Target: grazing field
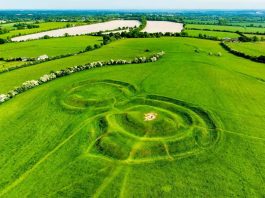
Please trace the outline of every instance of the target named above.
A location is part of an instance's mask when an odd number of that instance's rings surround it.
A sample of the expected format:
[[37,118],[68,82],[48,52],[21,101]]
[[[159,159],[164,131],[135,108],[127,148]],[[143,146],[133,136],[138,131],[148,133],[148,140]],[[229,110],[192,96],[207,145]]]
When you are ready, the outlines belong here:
[[0,74],[0,93],[27,80],[34,79],[50,71],[95,60],[128,59],[163,50],[167,53],[162,59],[153,63],[104,67],[78,73],[58,79],[28,91],[0,105],[0,197],[86,197],[181,197],[264,197],[265,148],[265,91],[265,74],[264,65],[234,56],[223,49],[218,42],[191,38],[169,38],[131,39],[123,39],[112,43],[97,50],[74,56]]
[[231,48],[240,52],[242,52],[249,55],[254,56],[259,56],[264,55],[265,57],[265,42],[238,42],[236,43],[228,43]]
[[55,38],[39,40],[30,41],[17,43],[7,43],[3,45],[0,45],[0,57],[3,58],[8,59],[18,57],[28,57],[35,58],[41,55],[46,54],[49,56],[55,56],[67,54],[76,53],[83,50],[88,46],[95,46],[93,45],[102,43],[102,38],[100,37],[84,36],[79,36],[75,37],[71,37]]
[[153,33],[159,33],[157,32],[165,33],[169,32],[173,33],[177,33],[181,32],[183,28],[183,24],[179,23],[172,22],[166,21],[147,21],[146,27],[142,30],[142,32]]
[[12,30],[9,32],[5,34],[1,34],[0,37],[1,38],[8,39],[6,38],[11,38],[15,36],[31,34],[39,32],[47,31],[48,30],[64,28],[68,25],[67,24],[75,26],[82,25],[84,25],[84,23],[78,22],[43,22],[44,23],[39,23],[39,28],[28,29],[16,30]]
[[187,32],[189,36],[193,36],[197,37],[201,34],[202,35],[206,35],[212,37],[217,37],[218,39],[231,38],[238,38],[239,36],[239,35],[235,33],[225,32],[219,32],[211,31],[195,30],[185,30],[185,32]]
[[23,41],[27,40],[38,39],[45,36],[46,35],[52,37],[57,37],[62,36],[66,34],[73,35],[79,35],[97,32],[102,31],[115,30],[119,28],[128,27],[132,27],[139,26],[140,22],[136,20],[115,20],[111,21],[93,24],[80,26],[76,27],[66,28],[55,30],[44,32],[33,34],[18,37],[12,38],[12,41]]
[[257,33],[257,32],[261,33],[265,33],[265,28],[253,27],[248,27],[232,26],[210,25],[205,25],[191,24],[187,24],[186,27],[187,29],[191,28],[200,29],[214,30],[225,31],[230,31],[234,32],[238,31],[243,32],[250,32]]
[[[140,43],[139,43],[139,47],[129,48],[128,47],[124,48],[124,46],[120,44],[121,41],[115,42],[110,45],[105,46],[97,50],[80,54],[73,56],[43,63],[19,69],[5,73],[1,74],[0,82],[0,94],[8,91],[28,80],[40,78],[43,75],[48,73],[51,71],[55,71],[67,68],[72,66],[81,65],[95,61],[106,61],[112,59],[123,59],[130,60],[138,56],[148,56],[153,53],[161,51],[161,46],[157,48],[155,47],[150,48],[148,52],[146,52],[146,48],[144,46],[140,46]],[[128,41],[123,41],[125,46]],[[140,40],[136,40],[139,42],[142,41]],[[126,53],[123,51],[126,50]]]
[[9,67],[19,66],[24,64],[24,62],[20,61],[11,61],[13,62],[0,61],[0,72],[5,70],[6,69],[11,68]]
[[259,38],[260,39],[261,39],[265,40],[265,35],[249,34],[243,34],[247,37],[254,37],[255,36]]

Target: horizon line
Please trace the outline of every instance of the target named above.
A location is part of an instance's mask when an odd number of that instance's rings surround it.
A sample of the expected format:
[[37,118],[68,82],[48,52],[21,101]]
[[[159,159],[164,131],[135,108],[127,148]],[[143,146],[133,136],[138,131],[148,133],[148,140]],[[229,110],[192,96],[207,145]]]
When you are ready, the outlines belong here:
[[159,9],[153,8],[146,8],[142,9],[134,8],[127,8],[111,9],[105,8],[107,9],[100,8],[82,9],[83,8],[72,9],[64,8],[66,9],[54,8],[6,8],[4,9],[0,8],[0,11],[36,11],[80,11],[124,11],[200,11],[198,10],[207,11],[231,11],[239,11],[237,10],[244,11],[265,11],[265,8],[260,9],[254,8],[248,8],[250,9],[242,8],[204,8],[163,8]]

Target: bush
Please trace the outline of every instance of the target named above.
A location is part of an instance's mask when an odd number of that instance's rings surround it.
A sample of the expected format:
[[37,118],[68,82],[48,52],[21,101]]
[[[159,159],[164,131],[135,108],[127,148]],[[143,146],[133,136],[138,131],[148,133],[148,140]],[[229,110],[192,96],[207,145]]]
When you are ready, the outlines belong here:
[[8,95],[4,94],[1,94],[0,97],[0,103],[2,103],[8,100],[9,99]]
[[49,39],[51,37],[47,35],[46,35],[42,38],[45,39]]
[[93,47],[91,46],[87,46],[85,50],[88,51],[94,50],[93,49]]
[[0,39],[0,44],[3,44],[7,42],[5,39],[1,38]]

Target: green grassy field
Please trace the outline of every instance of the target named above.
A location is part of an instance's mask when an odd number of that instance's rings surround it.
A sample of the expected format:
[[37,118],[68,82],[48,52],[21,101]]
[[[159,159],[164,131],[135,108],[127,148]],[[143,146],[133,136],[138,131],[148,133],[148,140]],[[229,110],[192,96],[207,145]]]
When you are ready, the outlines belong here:
[[253,56],[258,56],[265,55],[265,42],[241,42],[243,43],[237,42],[239,43],[229,43],[229,46],[233,49],[238,51]]
[[25,62],[19,61],[5,62],[7,61],[0,61],[0,72],[6,69],[11,67],[23,65]]
[[200,34],[209,36],[216,37],[219,39],[228,38],[238,38],[239,36],[239,35],[235,33],[225,32],[217,32],[211,31],[195,30],[185,30],[185,32],[187,32],[189,36],[193,36],[198,37],[199,35]]
[[217,30],[224,31],[224,30],[236,32],[236,31],[245,32],[251,32],[255,33],[257,32],[261,33],[265,33],[265,28],[252,27],[248,27],[232,26],[227,26],[211,25],[207,25],[191,24],[187,24],[186,27],[187,28],[205,29],[210,30]]
[[248,37],[252,37],[256,36],[260,39],[262,39],[262,37],[265,41],[265,35],[261,35],[251,34],[243,34]]
[[79,36],[75,37],[71,37],[57,38],[38,40],[24,42],[14,43],[9,43],[2,45],[0,45],[0,57],[7,59],[17,57],[29,57],[34,58],[44,54],[46,54],[49,56],[56,56],[60,55],[76,53],[80,51],[85,49],[88,45],[94,46],[94,44],[98,44],[102,43],[102,38],[100,37],[84,36]]
[[[162,59],[154,63],[105,67],[78,73],[58,79],[28,91],[5,103],[0,106],[0,176],[0,196],[9,197],[160,197],[263,197],[265,190],[264,182],[265,162],[265,107],[265,74],[264,65],[240,58],[226,52],[217,42],[190,38],[160,38],[158,39],[125,39],[114,42],[97,50],[73,57],[61,59],[6,73],[0,74],[0,92],[4,92],[26,80],[35,79],[53,69],[55,70],[96,60],[122,59],[130,59],[134,57],[163,50],[167,53]],[[214,54],[221,52],[223,56],[209,55],[209,51]],[[153,115],[152,120],[145,120],[149,114]]]
[[66,22],[42,22],[44,23],[39,23],[39,28],[28,29],[16,30],[12,30],[9,32],[5,34],[1,34],[0,37],[5,39],[21,35],[31,34],[34,33],[41,32],[49,30],[64,28],[66,28],[67,23],[68,24],[77,25],[83,25],[83,23],[77,22],[78,23],[70,22],[72,23]]
[[12,30],[16,29],[12,26],[16,23],[3,23],[5,24],[0,24],[0,28],[3,28],[8,30]]
[[244,26],[242,27],[250,26],[261,27],[265,28],[265,22],[233,22],[235,23],[230,23],[234,26]]

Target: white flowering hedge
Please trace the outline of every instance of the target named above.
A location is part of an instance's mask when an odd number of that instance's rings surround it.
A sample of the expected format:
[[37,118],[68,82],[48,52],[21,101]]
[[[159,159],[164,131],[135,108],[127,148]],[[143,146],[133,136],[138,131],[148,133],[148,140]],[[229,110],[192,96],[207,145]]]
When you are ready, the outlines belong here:
[[147,58],[148,57],[138,57],[132,60],[133,61],[121,60],[111,60],[104,62],[100,61],[94,62],[84,65],[69,67],[69,68],[53,72],[44,75],[37,80],[30,80],[23,83],[22,84],[22,85],[17,87],[12,90],[11,90],[6,94],[0,94],[0,104],[5,102],[9,100],[17,95],[35,87],[52,80],[81,71],[95,68],[100,67],[114,65],[136,64],[142,63],[155,62],[165,54],[164,50],[160,52],[155,54]]

